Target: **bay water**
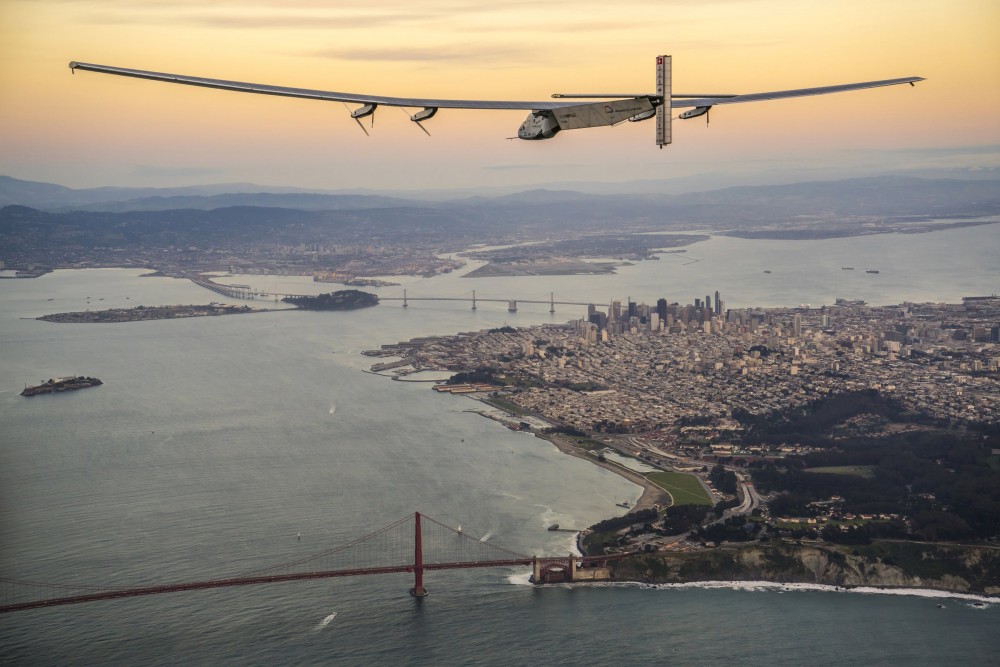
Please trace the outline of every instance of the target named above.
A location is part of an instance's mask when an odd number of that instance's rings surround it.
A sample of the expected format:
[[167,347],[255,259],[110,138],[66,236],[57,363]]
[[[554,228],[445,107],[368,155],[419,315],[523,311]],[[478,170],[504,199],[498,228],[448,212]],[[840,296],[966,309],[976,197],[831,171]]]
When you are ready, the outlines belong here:
[[[57,324],[32,319],[47,313],[144,305],[207,303],[221,298],[186,281],[141,275],[141,270],[58,271],[32,280],[0,280],[0,577],[114,587],[227,577],[340,546],[416,511],[523,553],[563,555],[572,549],[572,534],[546,531],[551,523],[580,528],[623,511],[614,503],[638,498],[639,489],[622,478],[470,412],[475,402],[364,372],[374,360],[359,352],[413,337],[574,319],[585,315],[584,307],[519,303],[516,314],[496,302],[412,301],[406,310],[393,301],[355,312],[284,312],[115,324]],[[508,665],[601,662],[644,664],[713,664],[726,660],[775,665],[1000,663],[1000,604],[976,608],[972,599],[766,587],[529,586],[524,569],[430,572],[424,580],[432,595],[418,603],[408,595],[409,575],[351,578],[161,595],[0,615],[0,660],[6,664],[87,665],[182,664]],[[959,301],[962,296],[1000,292],[1000,226],[989,225],[910,235],[883,235],[814,241],[761,241],[718,237],[606,275],[466,279],[466,270],[432,278],[404,277],[402,286],[377,289],[385,296],[442,296],[532,300],[592,301],[602,306],[613,299],[653,302],[662,296],[685,303],[719,290],[728,307],[818,305],[842,296],[880,304],[906,301]],[[100,377],[105,385],[68,394],[22,398],[23,385],[72,373]],[[218,279],[291,294],[336,290],[302,277],[228,276]]]

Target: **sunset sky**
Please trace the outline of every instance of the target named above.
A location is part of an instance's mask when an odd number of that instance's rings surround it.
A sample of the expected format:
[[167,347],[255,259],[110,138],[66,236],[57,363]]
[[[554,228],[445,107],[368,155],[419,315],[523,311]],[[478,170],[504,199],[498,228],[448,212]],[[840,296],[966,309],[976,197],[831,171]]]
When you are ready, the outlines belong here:
[[[598,0],[484,2],[480,0],[369,0],[354,3],[314,0],[4,0],[0,5],[0,174],[71,186],[165,186],[233,182],[325,188],[420,189],[673,179],[699,174],[732,177],[773,172],[808,177],[941,168],[1000,169],[1000,4],[995,0],[843,0],[836,2],[765,0],[636,0],[621,4]],[[554,92],[653,92],[654,56],[672,54],[675,92],[744,93],[916,75],[928,78],[924,83],[806,99],[717,107],[707,127],[704,118],[675,122],[672,147],[656,149],[653,121],[562,133],[547,142],[508,141],[526,114],[521,112],[443,110],[425,125],[433,136],[425,136],[399,109],[379,108],[370,138],[363,135],[342,104],[230,93],[68,70],[70,60],[218,78],[381,95],[499,99],[547,99]]]

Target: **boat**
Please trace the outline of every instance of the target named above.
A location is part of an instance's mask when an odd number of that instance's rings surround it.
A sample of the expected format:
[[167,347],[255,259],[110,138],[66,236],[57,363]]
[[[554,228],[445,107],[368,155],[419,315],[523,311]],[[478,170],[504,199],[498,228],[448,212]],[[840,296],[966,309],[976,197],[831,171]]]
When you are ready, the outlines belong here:
[[842,269],[840,270],[854,270],[854,267],[850,266],[845,266],[840,268]]
[[549,531],[555,531],[559,530],[559,523],[555,523],[551,525],[548,528]]
[[867,272],[865,273],[874,274],[878,274],[881,272],[878,270],[870,269],[865,271]]
[[941,603],[937,604],[937,608],[941,609],[945,609],[946,608],[944,604],[939,604]]
[[627,501],[623,501],[615,504],[617,505],[617,506],[625,508],[629,508],[631,504]]
[[772,273],[771,270],[764,270],[763,273],[767,274],[771,274]]
[[456,531],[457,533],[462,534],[463,530],[460,524],[457,528]]
[[986,604],[982,602],[974,602],[971,606],[974,608],[978,609],[982,609],[986,608]]

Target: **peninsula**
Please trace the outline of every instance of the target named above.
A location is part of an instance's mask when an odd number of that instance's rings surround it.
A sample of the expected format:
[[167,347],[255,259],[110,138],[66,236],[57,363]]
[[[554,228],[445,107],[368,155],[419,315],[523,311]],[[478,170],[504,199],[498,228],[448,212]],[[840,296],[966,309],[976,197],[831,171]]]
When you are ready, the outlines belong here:
[[1000,595],[1000,533],[995,514],[1000,500],[1000,297],[966,297],[961,304],[917,303],[877,306],[845,299],[824,307],[727,309],[718,292],[687,305],[659,300],[654,304],[612,301],[607,312],[589,305],[586,318],[565,324],[501,329],[419,339],[368,353],[401,357],[391,368],[396,376],[427,369],[455,371],[451,393],[467,393],[488,406],[480,414],[554,442],[562,451],[594,462],[643,486],[645,493],[627,514],[595,524],[580,537],[580,549],[588,555],[628,556],[612,569],[615,579],[662,583],[716,580],[919,588]]

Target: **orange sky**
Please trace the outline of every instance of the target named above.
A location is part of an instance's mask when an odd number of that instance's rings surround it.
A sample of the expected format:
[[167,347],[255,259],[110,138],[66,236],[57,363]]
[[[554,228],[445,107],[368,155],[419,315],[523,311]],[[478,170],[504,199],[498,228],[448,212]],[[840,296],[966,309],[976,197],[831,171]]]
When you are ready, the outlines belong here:
[[[934,168],[1000,168],[1000,4],[993,0],[846,0],[825,3],[754,0],[641,0],[619,4],[593,0],[486,3],[474,0],[332,2],[317,0],[161,0],[6,0],[0,4],[0,174],[79,187],[106,185],[176,185],[238,181],[323,188],[416,189],[677,178],[699,173],[744,174],[780,171],[801,175]],[[703,119],[675,122],[673,145],[659,152],[654,145],[652,122],[562,133],[548,142],[508,141],[525,115],[521,112],[442,111],[428,123],[429,139],[396,108],[379,109],[371,138],[360,132],[341,104],[235,94],[79,72],[71,76],[66,63],[73,60],[195,75],[372,94],[497,99],[545,99],[553,92],[652,92],[654,55],[672,53],[675,92],[741,93],[915,75],[929,78],[923,84],[816,98],[715,108],[707,128]]]

